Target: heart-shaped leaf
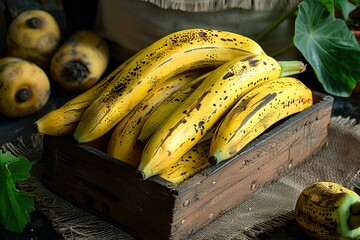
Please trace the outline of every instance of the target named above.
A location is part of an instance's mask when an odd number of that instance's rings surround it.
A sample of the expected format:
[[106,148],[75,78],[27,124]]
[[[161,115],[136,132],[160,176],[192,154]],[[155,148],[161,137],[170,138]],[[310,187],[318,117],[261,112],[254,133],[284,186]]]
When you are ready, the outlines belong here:
[[346,24],[343,20],[335,18],[321,1],[305,0],[299,4],[299,9],[295,24],[294,44],[313,68],[318,79],[324,87],[325,91],[333,95],[338,96],[346,97],[350,96],[352,91],[355,86],[357,81],[360,81],[360,47],[353,33],[348,28]]

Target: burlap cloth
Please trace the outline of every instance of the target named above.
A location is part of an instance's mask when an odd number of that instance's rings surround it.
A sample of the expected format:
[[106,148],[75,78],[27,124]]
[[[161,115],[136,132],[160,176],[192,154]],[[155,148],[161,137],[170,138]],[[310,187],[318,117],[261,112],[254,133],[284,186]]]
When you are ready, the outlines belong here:
[[[312,182],[320,180],[337,182],[351,189],[359,190],[360,158],[360,125],[354,120],[337,116],[331,119],[327,141],[319,153],[292,170],[287,174],[276,181],[268,184],[240,205],[227,212],[200,230],[194,233],[189,239],[256,239],[259,234],[284,225],[289,221],[294,219],[294,209],[297,198],[303,188]],[[37,208],[41,209],[51,222],[55,230],[65,239],[134,239],[131,235],[116,227],[104,221],[100,218],[78,208],[49,191],[41,184],[41,152],[42,138],[34,135],[33,141],[35,148],[30,148],[24,145],[11,143],[3,146],[4,150],[11,151],[16,154],[25,154],[32,161],[40,160],[40,163],[33,168],[30,180],[21,184],[21,188],[31,193],[35,198]]]

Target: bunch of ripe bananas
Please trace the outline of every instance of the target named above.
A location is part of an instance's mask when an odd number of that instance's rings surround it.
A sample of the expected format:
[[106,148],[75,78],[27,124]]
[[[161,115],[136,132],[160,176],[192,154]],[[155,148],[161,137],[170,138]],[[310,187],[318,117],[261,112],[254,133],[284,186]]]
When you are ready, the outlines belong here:
[[225,31],[198,29],[185,29],[165,36],[137,53],[91,88],[75,97],[61,107],[50,112],[35,122],[37,131],[44,134],[56,136],[72,134],[78,143],[92,142],[109,134],[107,150],[108,154],[135,167],[140,179],[144,180],[157,174],[173,183],[179,183],[205,168],[231,158],[247,144],[279,120],[308,108],[313,104],[312,93],[302,82],[292,76],[304,71],[306,66],[300,61],[278,61],[265,54],[261,46],[253,40],[239,34]]

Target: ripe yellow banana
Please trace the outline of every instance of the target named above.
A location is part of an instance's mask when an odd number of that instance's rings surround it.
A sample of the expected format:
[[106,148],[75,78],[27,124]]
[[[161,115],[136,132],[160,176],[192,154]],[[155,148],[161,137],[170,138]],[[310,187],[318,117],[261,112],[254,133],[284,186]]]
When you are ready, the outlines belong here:
[[137,142],[138,136],[146,120],[158,106],[160,104],[174,92],[195,79],[204,73],[204,71],[195,71],[185,72],[177,75],[167,80],[149,92],[145,98],[125,117],[125,121],[120,121],[118,125],[116,125],[111,135],[108,145],[107,153],[112,156],[124,162],[126,162],[133,166],[137,167],[140,161],[143,146]]
[[161,174],[165,169],[176,161],[186,152],[194,146],[206,133],[236,102],[243,95],[261,83],[277,78],[284,74],[304,72],[304,63],[297,61],[279,62],[270,56],[262,55],[249,55],[244,57],[240,57],[226,63],[214,70],[202,83],[176,110],[153,135],[146,144],[138,170],[139,178],[146,179],[154,175]]
[[214,165],[220,162],[228,159],[234,156],[249,143],[277,122],[291,115],[309,108],[313,103],[311,90],[304,85],[300,80],[290,77],[284,77],[274,80],[265,82],[252,90],[242,97],[232,109],[226,115],[213,135],[209,156],[210,154],[209,162]]
[[124,70],[125,66],[127,66],[133,58],[133,56],[123,63],[108,75],[91,88],[81,93],[67,102],[65,104],[58,108],[49,112],[36,121],[34,124],[35,131],[44,134],[54,136],[58,136],[71,135],[75,131],[76,127],[80,120],[83,114],[89,105],[93,102],[96,97],[100,95],[103,90],[114,80],[116,76]]
[[70,105],[76,105],[77,103],[86,102],[91,102],[96,99],[107,86],[115,79],[117,75],[121,74],[124,70],[131,62],[135,57],[141,53],[141,51],[139,52],[122,63],[114,70],[104,78],[91,88],[78,95],[74,98],[70,100],[66,103],[64,104],[65,106]]
[[216,130],[222,119],[222,118],[218,120],[218,122],[213,125],[214,126],[210,128],[206,133],[199,141],[199,143],[204,142],[202,141],[206,141],[212,138]]
[[66,90],[71,91],[83,91],[88,89],[97,83],[107,68],[109,60],[109,49],[106,41],[99,35],[94,32],[86,30],[82,30],[75,33],[62,45],[57,50],[52,58],[50,68],[50,72],[53,80]]
[[99,137],[111,129],[141,101],[151,89],[167,79],[179,73],[190,70],[201,68],[217,67],[228,61],[240,56],[251,54],[264,54],[263,49],[253,40],[238,34],[224,31],[197,29],[186,29],[168,35],[160,39],[149,46],[138,56],[134,60],[114,82],[106,88],[104,92],[89,106],[75,131],[74,136],[79,143],[90,141]]
[[186,98],[192,94],[192,93],[212,71],[210,71],[200,76],[176,91],[172,94],[159,105],[151,114],[145,122],[138,137],[138,141],[144,144],[161,125],[180,105]]
[[208,162],[208,154],[210,146],[210,139],[197,144],[193,147],[187,152],[177,161],[163,172],[163,173],[159,175],[162,178],[175,184],[179,184],[188,179],[202,170],[207,168],[212,165]]
[[316,182],[303,189],[303,190],[298,198],[295,209],[295,214],[296,220],[300,226],[310,236],[315,239],[322,240],[339,240],[360,239],[360,199],[359,195],[349,189],[344,187],[337,183],[331,182]]

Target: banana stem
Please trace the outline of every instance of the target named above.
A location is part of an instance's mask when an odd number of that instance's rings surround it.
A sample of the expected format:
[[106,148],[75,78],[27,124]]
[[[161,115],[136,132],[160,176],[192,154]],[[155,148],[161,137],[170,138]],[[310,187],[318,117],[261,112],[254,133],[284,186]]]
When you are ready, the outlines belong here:
[[255,41],[259,42],[261,41],[270,33],[276,28],[284,21],[292,15],[295,14],[296,11],[298,7],[297,5],[291,9],[278,19],[264,31],[261,33],[256,37],[255,36]]
[[281,72],[280,77],[283,77],[295,75],[304,72],[306,69],[306,65],[301,61],[278,61],[281,67]]
[[350,228],[355,229],[359,227],[360,227],[360,201],[358,201],[354,203],[353,204],[351,207],[351,215],[349,219]]

